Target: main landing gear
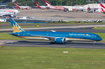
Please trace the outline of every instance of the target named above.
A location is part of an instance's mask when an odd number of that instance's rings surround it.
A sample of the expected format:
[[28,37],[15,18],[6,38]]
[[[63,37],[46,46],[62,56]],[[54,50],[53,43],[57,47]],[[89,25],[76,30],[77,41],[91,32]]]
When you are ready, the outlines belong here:
[[94,41],[93,44],[94,45],[98,42]]

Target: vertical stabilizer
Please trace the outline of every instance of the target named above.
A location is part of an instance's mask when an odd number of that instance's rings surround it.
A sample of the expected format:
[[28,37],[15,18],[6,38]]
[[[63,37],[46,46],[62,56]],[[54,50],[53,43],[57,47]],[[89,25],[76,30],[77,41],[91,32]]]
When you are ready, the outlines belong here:
[[13,31],[15,34],[16,32],[19,33],[20,32],[24,32],[24,31],[15,21],[11,18],[9,18]]
[[40,8],[41,10],[41,8],[38,3],[37,1],[36,4],[37,8]]
[[52,5],[46,0],[45,1],[46,5],[49,7]]
[[105,15],[105,6],[102,4],[100,4],[102,10]]
[[16,1],[15,4],[16,8],[20,9],[20,8],[17,3]]

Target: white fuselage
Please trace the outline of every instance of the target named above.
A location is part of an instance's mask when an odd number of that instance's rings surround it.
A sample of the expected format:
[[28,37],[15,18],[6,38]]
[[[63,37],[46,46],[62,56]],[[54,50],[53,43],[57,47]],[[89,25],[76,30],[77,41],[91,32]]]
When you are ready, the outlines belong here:
[[21,10],[22,9],[30,9],[30,6],[19,6]]
[[0,9],[0,16],[11,15],[9,16],[14,16],[18,15],[20,11],[13,9]]

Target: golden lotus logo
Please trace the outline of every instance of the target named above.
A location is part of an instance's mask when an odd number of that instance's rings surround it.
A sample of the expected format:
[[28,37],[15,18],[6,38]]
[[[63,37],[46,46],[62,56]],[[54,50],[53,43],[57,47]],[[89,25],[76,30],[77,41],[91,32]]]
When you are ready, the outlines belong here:
[[23,32],[19,29],[21,28],[16,26],[18,25],[14,25],[14,23],[12,28],[15,34],[15,32]]
[[85,34],[88,36],[90,34]]

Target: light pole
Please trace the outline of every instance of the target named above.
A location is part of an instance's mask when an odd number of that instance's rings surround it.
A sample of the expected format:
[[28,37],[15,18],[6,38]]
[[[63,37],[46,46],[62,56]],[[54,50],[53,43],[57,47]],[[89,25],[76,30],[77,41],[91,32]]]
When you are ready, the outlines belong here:
[[94,20],[94,0],[93,1],[93,22]]
[[38,0],[38,4],[39,4],[39,0]]
[[61,7],[62,5],[62,0],[61,1]]
[[76,0],[76,5],[78,5],[78,0]]

